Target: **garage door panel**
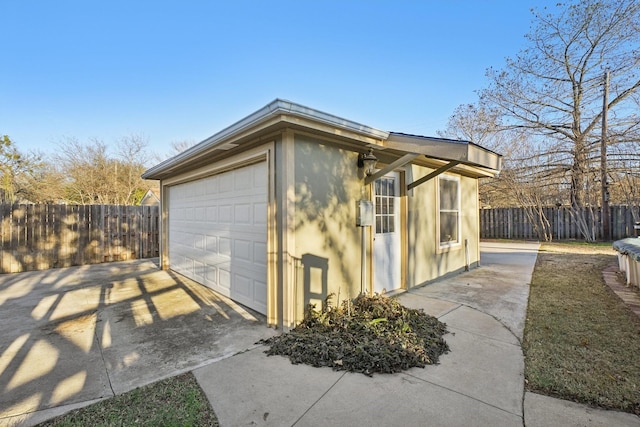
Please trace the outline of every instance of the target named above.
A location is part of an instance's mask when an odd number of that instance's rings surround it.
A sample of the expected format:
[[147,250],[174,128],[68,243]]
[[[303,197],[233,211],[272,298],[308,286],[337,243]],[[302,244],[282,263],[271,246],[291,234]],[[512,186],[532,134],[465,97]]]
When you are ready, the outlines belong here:
[[267,176],[267,166],[266,162],[262,162],[264,163],[257,164],[255,168],[252,169],[253,177],[252,187],[257,188],[266,188],[267,184],[267,180],[265,179]]
[[206,210],[206,218],[208,221],[217,222],[218,218],[218,211],[217,207],[213,206],[215,207],[207,207]]
[[236,177],[234,184],[234,190],[238,191],[244,189],[253,188],[253,170],[249,168],[243,168],[237,170]]
[[267,286],[266,281],[254,280],[254,300],[262,306],[263,306],[266,313],[267,300],[266,295],[267,297]]
[[253,203],[253,224],[260,226],[266,226],[267,216],[267,203]]
[[230,205],[225,205],[219,206],[218,217],[218,218],[217,222],[223,224],[232,224],[233,222],[233,206],[229,204]]
[[226,173],[216,176],[218,177],[219,193],[223,194],[226,193],[233,192],[234,186],[234,176],[230,173]]
[[224,237],[220,237],[219,239],[218,252],[219,255],[224,256],[231,257],[231,251],[232,241],[230,238]]
[[202,261],[208,264],[209,265],[218,266],[223,265],[230,262],[230,257],[226,256],[222,256],[218,254],[214,253],[210,253],[206,252],[201,257]]
[[185,257],[179,257],[179,259],[175,267],[176,271],[177,271],[190,277],[193,275],[193,260],[189,258]]
[[253,247],[253,262],[257,265],[264,267],[268,266],[267,265],[267,248],[266,243],[260,242],[254,242]]
[[[231,287],[231,274],[229,270],[224,268],[219,268],[218,271],[218,286],[222,289],[228,291],[230,291]],[[223,292],[226,296],[231,296],[230,292]]]
[[252,242],[250,240],[246,240],[236,239],[234,242],[234,248],[233,255],[234,259],[242,261],[252,262],[253,260]]
[[218,236],[206,235],[205,238],[205,251],[208,252],[212,252],[217,253],[218,249]]
[[193,241],[195,235],[202,234],[202,225],[192,221],[188,222],[184,221],[180,221],[176,222],[172,222],[173,229],[171,230],[169,234],[171,238],[178,239],[185,244],[189,242]]
[[241,271],[244,275],[244,273],[249,274],[251,271],[251,276],[257,278],[257,273],[264,270],[262,267],[252,262],[243,260],[237,260],[233,259],[232,263],[234,267],[234,271]]
[[244,275],[236,274],[234,277],[234,284],[231,295],[231,298],[245,305],[249,305],[249,302],[256,307],[257,310],[262,310],[266,311],[266,298],[262,298],[260,295],[266,295],[266,285],[262,282],[253,279]]
[[200,180],[169,187],[169,256],[170,268],[246,305],[266,314],[267,238],[267,164],[263,162]]
[[179,246],[181,247],[175,248],[180,252],[176,254],[174,252],[174,256],[177,256],[178,262],[181,266],[189,261],[187,260],[192,260],[200,258],[201,254],[191,247],[183,246]]
[[205,236],[199,235],[195,235],[194,238],[194,245],[195,249],[203,250],[205,247]]
[[244,224],[248,225],[252,223],[251,206],[250,202],[245,204],[236,204],[234,207],[234,224]]
[[205,274],[205,285],[210,286],[217,286],[218,284],[218,269],[215,264],[206,263]]
[[252,291],[253,287],[251,278],[240,274],[234,274],[234,281],[233,285],[232,296],[239,297],[244,299],[248,299],[252,298]]
[[194,268],[194,275],[197,281],[201,282],[200,283],[204,282],[205,274],[205,264],[202,262],[198,260],[194,260],[193,264]]

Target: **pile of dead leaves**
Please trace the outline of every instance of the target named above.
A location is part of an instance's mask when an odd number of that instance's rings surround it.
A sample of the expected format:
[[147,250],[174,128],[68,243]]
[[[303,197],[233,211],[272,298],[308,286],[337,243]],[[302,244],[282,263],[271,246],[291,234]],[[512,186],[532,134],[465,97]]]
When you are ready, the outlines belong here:
[[437,363],[440,355],[449,351],[449,347],[442,337],[447,332],[446,325],[421,310],[410,309],[403,306],[395,299],[375,294],[374,296],[361,295],[354,299],[344,301],[341,306],[333,307],[329,302],[331,295],[325,301],[321,310],[315,310],[314,305],[307,308],[303,322],[290,332],[261,342],[271,347],[264,352],[270,355],[288,356],[293,364],[303,363],[317,367],[328,366],[336,370],[346,370],[352,372],[359,372],[370,376],[374,373],[394,373],[414,367],[424,367],[429,364]]

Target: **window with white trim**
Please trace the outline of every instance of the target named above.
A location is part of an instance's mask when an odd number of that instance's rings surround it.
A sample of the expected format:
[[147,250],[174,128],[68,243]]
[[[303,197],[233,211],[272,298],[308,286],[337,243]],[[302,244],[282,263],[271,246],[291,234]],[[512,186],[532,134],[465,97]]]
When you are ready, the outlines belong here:
[[375,195],[375,206],[376,234],[395,233],[395,198],[397,197],[394,177],[383,177],[376,180],[374,185]]
[[439,219],[438,223],[439,227],[438,233],[440,247],[455,245],[460,243],[460,179],[457,177],[442,175],[438,177],[438,201]]

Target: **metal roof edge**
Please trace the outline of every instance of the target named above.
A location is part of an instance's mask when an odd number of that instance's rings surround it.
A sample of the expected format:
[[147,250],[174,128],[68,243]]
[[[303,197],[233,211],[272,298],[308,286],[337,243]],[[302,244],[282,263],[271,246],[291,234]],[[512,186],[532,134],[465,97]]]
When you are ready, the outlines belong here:
[[362,133],[374,138],[385,140],[389,137],[389,132],[381,130],[341,117],[286,100],[276,99],[271,105],[278,104],[277,108],[283,112],[288,113],[318,121],[338,127],[344,128],[358,133]]
[[282,114],[288,114],[320,122],[366,135],[374,138],[386,140],[390,133],[346,119],[289,101],[277,98],[275,100],[260,109],[209,137],[192,147],[150,168],[142,174],[142,178],[146,179],[167,170],[216,146],[226,139],[269,118]]
[[452,143],[467,144],[471,142],[464,140],[453,139],[438,137],[433,137],[422,135],[412,134],[401,132],[389,132],[391,137],[392,136],[406,137],[408,138],[423,139],[436,142],[443,142]]

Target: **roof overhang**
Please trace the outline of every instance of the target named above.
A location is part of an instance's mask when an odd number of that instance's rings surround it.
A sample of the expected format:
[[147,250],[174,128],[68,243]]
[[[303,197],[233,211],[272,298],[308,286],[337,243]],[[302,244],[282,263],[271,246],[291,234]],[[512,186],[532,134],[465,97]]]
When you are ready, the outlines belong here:
[[321,134],[344,141],[348,141],[355,149],[364,151],[369,148],[379,150],[397,159],[392,161],[395,168],[400,167],[418,158],[435,159],[435,165],[439,170],[443,164],[450,165],[447,169],[459,165],[466,165],[478,176],[495,176],[501,170],[502,156],[470,142],[427,137],[382,131],[359,123],[303,106],[289,101],[277,99],[261,109],[215,134],[187,150],[149,169],[141,176],[145,179],[164,179],[191,167],[195,167],[208,159],[214,159],[230,150],[238,151],[241,146],[249,141],[254,141],[262,135],[270,135],[285,128],[289,128]]
[[462,164],[478,167],[499,172],[502,167],[502,156],[492,151],[471,142],[467,141],[428,137],[391,132],[388,139],[384,143],[385,147],[398,150],[404,152],[409,152],[423,155],[430,158],[443,160],[448,162],[455,161]]
[[199,157],[206,156],[218,151],[222,152],[236,148],[248,137],[266,133],[287,127],[291,128],[306,129],[324,133],[338,137],[358,141],[363,144],[378,146],[388,137],[389,133],[349,120],[300,105],[286,100],[276,99],[268,105],[217,133],[179,154],[145,171],[142,177],[146,179],[161,179],[179,170]]

